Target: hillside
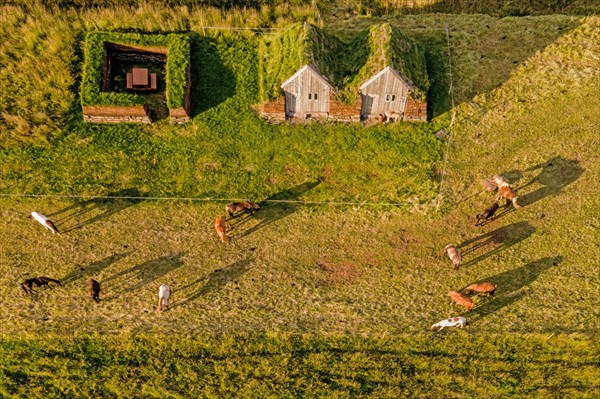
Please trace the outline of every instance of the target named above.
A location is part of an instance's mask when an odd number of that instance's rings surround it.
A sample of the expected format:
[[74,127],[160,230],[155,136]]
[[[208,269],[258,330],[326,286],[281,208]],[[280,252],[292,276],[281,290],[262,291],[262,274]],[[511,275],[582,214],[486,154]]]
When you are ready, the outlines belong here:
[[[2,16],[2,69],[0,187],[2,194],[54,194],[58,197],[2,197],[1,276],[0,393],[24,395],[29,382],[43,389],[30,391],[32,397],[73,395],[82,380],[87,384],[81,396],[132,397],[167,396],[234,396],[242,391],[249,397],[320,396],[333,392],[339,396],[413,397],[478,396],[551,397],[556,394],[593,398],[598,395],[598,261],[600,257],[597,182],[600,177],[598,130],[600,111],[594,104],[600,88],[600,19],[553,16],[497,19],[485,16],[405,16],[390,22],[403,26],[403,33],[425,46],[435,120],[428,124],[370,127],[339,125],[271,126],[257,119],[250,107],[258,100],[258,41],[255,33],[212,33],[203,37],[198,14],[163,13],[143,29],[156,31],[191,26],[195,88],[194,119],[190,125],[172,126],[162,122],[149,126],[85,126],[77,120],[78,44],[86,28],[102,25],[120,28],[129,15],[56,13],[39,9],[31,16],[12,8]],[[523,208],[503,210],[497,219],[479,228],[473,218],[493,201],[493,195],[482,191],[481,180],[499,172],[513,182]],[[229,198],[247,197],[264,202],[258,214],[230,222],[230,243],[219,243],[212,225]],[[499,284],[495,297],[478,299],[472,313],[448,304],[447,292],[484,279]],[[63,280],[64,285],[26,297],[18,283],[32,275],[49,275]],[[470,321],[464,331],[428,332],[432,323],[460,313]],[[154,311],[157,286],[166,282],[173,288],[172,309],[159,315]],[[465,256],[460,271],[453,271],[441,249],[450,242],[457,244]],[[28,217],[33,209],[51,216],[64,234],[52,235]],[[87,297],[85,281],[92,276],[104,285],[101,304]],[[378,20],[364,18],[334,27],[349,36]],[[28,80],[19,71],[37,69],[36,59],[51,71],[43,86],[41,74]],[[66,198],[70,195],[103,195],[109,193],[138,199]],[[443,126],[450,132],[440,141],[431,134]],[[187,196],[187,200],[155,200],[154,196]],[[448,37],[452,59],[452,86],[448,73]],[[197,202],[205,196],[224,199]],[[205,91],[220,88],[213,97]]]

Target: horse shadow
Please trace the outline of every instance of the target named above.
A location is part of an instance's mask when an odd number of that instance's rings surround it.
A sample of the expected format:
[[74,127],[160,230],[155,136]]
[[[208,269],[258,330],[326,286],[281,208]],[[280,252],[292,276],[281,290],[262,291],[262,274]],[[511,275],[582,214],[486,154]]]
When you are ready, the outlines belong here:
[[91,224],[106,218],[127,208],[143,201],[144,194],[135,188],[131,188],[109,193],[105,197],[132,197],[130,198],[93,198],[89,200],[77,202],[49,215],[58,224],[62,224],[67,223],[72,220],[81,220],[63,231],[65,233]]
[[496,284],[498,288],[495,296],[475,308],[477,315],[469,321],[473,322],[485,317],[517,301],[526,296],[525,292],[521,291],[522,288],[529,285],[538,278],[540,274],[559,264],[564,260],[564,256],[557,256],[553,257],[546,257],[522,266],[512,270],[509,270],[488,278],[485,280]]
[[519,196],[519,203],[523,206],[530,205],[544,198],[560,194],[565,187],[575,181],[582,175],[585,170],[580,166],[578,161],[566,159],[560,156],[557,156],[547,161],[531,167],[525,171],[541,170],[539,174],[518,189],[521,190],[535,183],[544,186],[532,192]]
[[[117,273],[106,279],[100,282],[107,285],[111,291],[118,293],[125,292],[135,291],[160,278],[172,271],[184,265],[182,258],[187,254],[186,251],[174,254],[166,255],[159,258],[136,265],[126,270]],[[122,280],[111,283],[110,282],[115,280]]]
[[175,303],[172,307],[182,306],[193,301],[199,297],[209,294],[209,293],[221,290],[224,286],[233,281],[234,282],[247,271],[253,259],[247,259],[235,262],[223,268],[214,270],[206,277],[202,277],[191,283],[174,291],[174,293],[184,291],[191,287],[195,286],[206,280],[206,283],[198,290],[179,302]]
[[491,249],[473,259],[460,265],[463,267],[473,265],[514,245],[526,239],[535,232],[535,228],[528,223],[521,221],[505,226],[460,243],[457,248],[461,250],[463,257],[467,254],[477,251],[485,247],[491,247]]
[[304,205],[299,200],[302,195],[318,186],[323,181],[320,179],[310,182],[306,182],[282,191],[270,196],[263,201],[259,202],[260,210],[252,215],[232,218],[233,222],[229,225],[230,230],[234,231],[239,229],[252,219],[258,220],[258,223],[243,232],[234,235],[235,238],[242,238],[251,234],[263,228],[268,225],[284,218],[297,211]]
[[91,277],[98,274],[103,270],[108,267],[112,264],[129,255],[132,252],[127,252],[125,253],[120,253],[114,254],[98,261],[92,263],[86,266],[79,266],[74,270],[60,280],[65,284],[88,277]]

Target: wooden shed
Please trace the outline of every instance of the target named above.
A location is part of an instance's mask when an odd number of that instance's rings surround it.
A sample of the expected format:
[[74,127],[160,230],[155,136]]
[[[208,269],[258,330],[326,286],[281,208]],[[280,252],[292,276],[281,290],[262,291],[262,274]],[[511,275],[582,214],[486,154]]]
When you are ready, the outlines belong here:
[[401,116],[404,112],[408,96],[410,92],[414,91],[413,85],[403,79],[396,70],[388,66],[373,76],[360,87],[362,99],[361,116],[364,119],[382,114],[396,113]]
[[329,112],[329,99],[331,86],[327,81],[317,70],[314,66],[308,65],[304,65],[280,86],[284,90],[285,102],[285,117],[294,118],[327,117]]

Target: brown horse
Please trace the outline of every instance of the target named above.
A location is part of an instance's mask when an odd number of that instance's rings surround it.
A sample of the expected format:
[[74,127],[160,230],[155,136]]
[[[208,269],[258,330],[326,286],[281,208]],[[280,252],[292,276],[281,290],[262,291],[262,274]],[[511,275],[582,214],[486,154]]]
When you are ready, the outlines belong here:
[[494,182],[498,185],[498,194],[496,198],[497,201],[501,198],[505,198],[507,201],[505,206],[508,206],[512,202],[514,208],[520,208],[520,206],[517,202],[517,198],[518,198],[516,194],[510,185],[503,176],[499,175],[495,175],[493,178]]
[[233,202],[227,205],[225,209],[228,214],[229,214],[230,218],[234,218],[234,213],[238,212],[242,212],[247,214],[251,214],[260,209],[259,205],[253,202],[249,201],[243,201],[241,202]]
[[468,286],[462,291],[462,295],[469,295],[473,293],[494,295],[497,285],[493,283],[487,282],[482,282],[480,283],[475,283]]
[[472,310],[474,307],[474,302],[470,299],[461,295],[461,294],[455,291],[449,291],[448,294],[451,298],[451,304],[455,302],[460,305],[465,307],[465,310],[468,311]]
[[215,221],[215,229],[220,239],[223,243],[225,243],[227,239],[226,232],[226,221],[224,216],[218,216]]

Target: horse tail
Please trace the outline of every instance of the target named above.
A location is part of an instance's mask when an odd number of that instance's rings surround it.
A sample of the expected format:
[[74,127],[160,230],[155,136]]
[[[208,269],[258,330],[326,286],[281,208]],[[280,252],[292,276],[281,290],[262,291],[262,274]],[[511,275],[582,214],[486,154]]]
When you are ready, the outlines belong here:
[[519,208],[521,207],[517,202],[517,198],[519,197],[515,196],[512,200],[512,205],[513,203],[514,208]]

